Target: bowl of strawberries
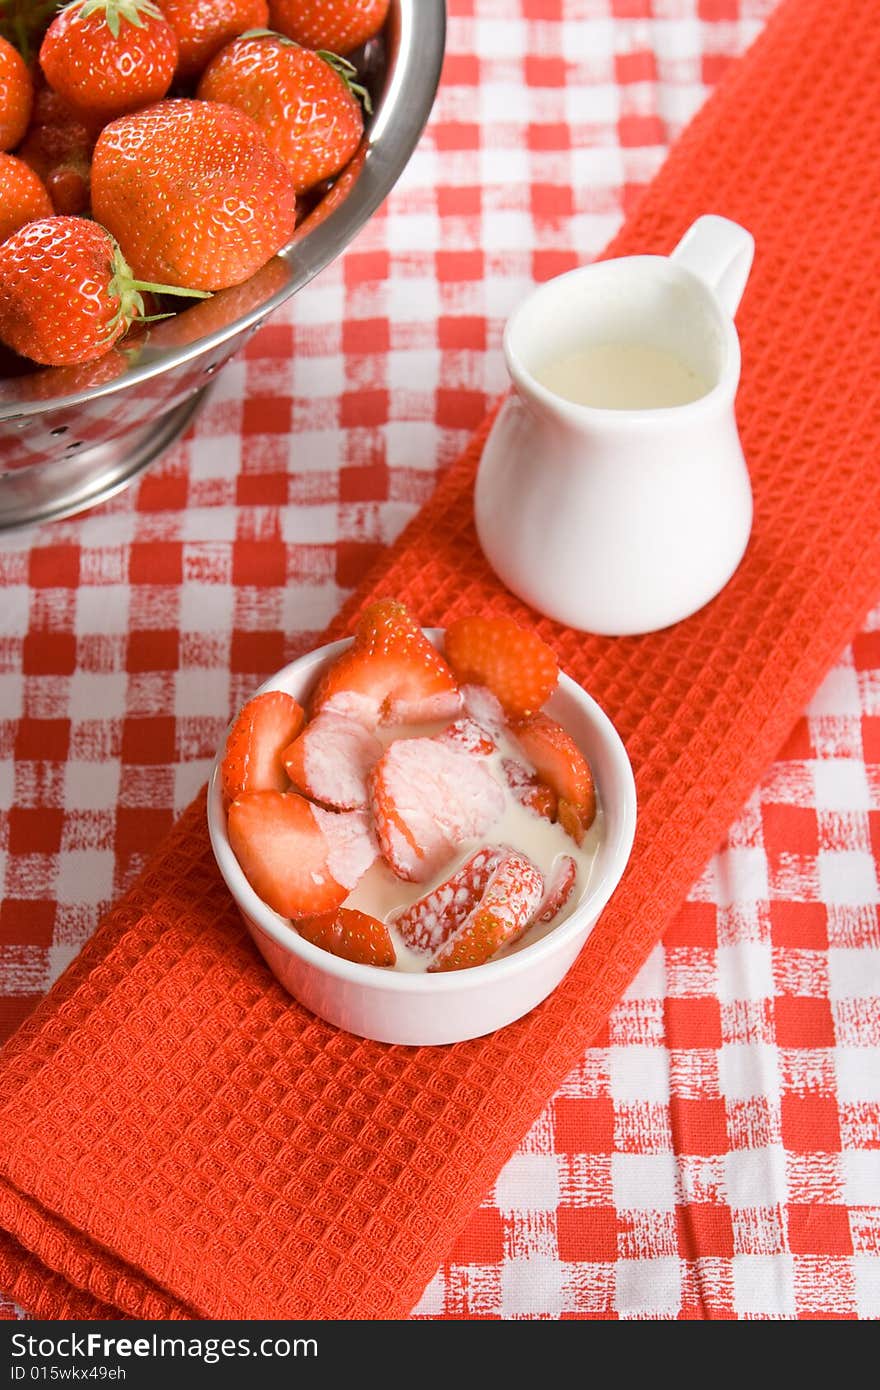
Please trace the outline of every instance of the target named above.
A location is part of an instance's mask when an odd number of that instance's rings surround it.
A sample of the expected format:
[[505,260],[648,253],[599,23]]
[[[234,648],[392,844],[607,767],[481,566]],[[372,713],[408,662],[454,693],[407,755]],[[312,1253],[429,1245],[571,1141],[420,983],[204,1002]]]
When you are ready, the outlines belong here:
[[434,101],[444,50],[445,0],[71,0],[0,0],[0,529],[64,516],[105,499],[126,484],[184,430],[217,372],[268,316],[339,254],[391,190],[412,153]]
[[554,654],[537,633],[501,616],[463,616],[443,630],[421,628],[401,603],[385,598],[363,610],[354,638],[320,648],[279,671],[240,709],[217,756],[208,792],[208,826],[218,866],[259,951],[283,987],[324,1020],[363,1037],[408,1045],[449,1044],[484,1034],[520,1018],[560,984],[625,871],[634,836],[637,795],[622,740],[596,701],[559,670]]

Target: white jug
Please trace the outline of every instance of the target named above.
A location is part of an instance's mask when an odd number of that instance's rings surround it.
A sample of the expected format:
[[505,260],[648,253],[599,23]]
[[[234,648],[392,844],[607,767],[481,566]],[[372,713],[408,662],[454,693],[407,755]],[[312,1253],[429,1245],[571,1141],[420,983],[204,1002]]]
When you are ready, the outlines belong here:
[[[480,542],[491,566],[512,591],[542,613],[576,628],[608,635],[639,634],[663,628],[695,612],[716,595],[736,570],[747,545],[752,521],[752,494],[733,409],[742,358],[733,319],[751,268],[755,242],[745,229],[723,217],[707,214],[694,223],[670,256],[631,256],[580,267],[537,288],[509,319],[503,347],[514,389],[499,412],[482,455],[475,490],[475,517]],[[577,403],[569,383],[585,372],[596,374],[583,395],[591,404]]]

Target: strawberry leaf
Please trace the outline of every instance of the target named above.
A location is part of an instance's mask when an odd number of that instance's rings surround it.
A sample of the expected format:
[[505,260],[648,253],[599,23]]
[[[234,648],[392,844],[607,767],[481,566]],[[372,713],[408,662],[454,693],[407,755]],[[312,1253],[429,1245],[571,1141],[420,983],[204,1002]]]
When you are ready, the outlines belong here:
[[353,95],[361,101],[367,114],[373,114],[372,100],[368,91],[364,86],[353,79],[358,76],[356,67],[345,58],[326,50],[316,50],[317,56],[324,60],[343,80]]

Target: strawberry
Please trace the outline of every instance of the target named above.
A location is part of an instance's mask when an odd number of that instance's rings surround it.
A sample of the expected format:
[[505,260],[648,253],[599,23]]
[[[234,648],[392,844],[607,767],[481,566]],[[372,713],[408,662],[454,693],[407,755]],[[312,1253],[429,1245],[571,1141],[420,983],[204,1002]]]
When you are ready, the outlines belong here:
[[75,215],[85,212],[89,202],[91,155],[94,142],[89,132],[65,101],[49,87],[43,87],[36,95],[31,126],[18,154],[42,179],[50,196],[55,212],[64,215]]
[[514,725],[513,732],[520,747],[540,778],[549,785],[559,798],[557,818],[569,835],[579,844],[595,818],[596,810],[596,795],[590,767],[572,738],[560,725],[544,714],[537,714]]
[[199,83],[197,95],[202,99],[224,102],[242,109],[257,122],[268,145],[284,160],[299,195],[339,172],[357,151],[363,134],[363,114],[356,94],[366,96],[365,90],[352,83],[353,67],[330,54],[317,54],[280,36],[267,33],[239,38],[223,49],[210,64]]
[[22,159],[0,152],[0,244],[26,223],[52,216],[53,208],[47,190],[37,175]]
[[383,747],[371,732],[355,721],[328,711],[319,714],[282,753],[282,761],[292,783],[308,797],[339,810],[367,807],[367,774],[383,754]]
[[329,845],[311,804],[297,794],[272,790],[244,791],[229,807],[227,824],[230,843],[242,869],[254,889],[267,905],[282,916],[295,919],[331,912],[341,905],[349,890],[333,877],[328,863]]
[[493,693],[485,686],[473,684],[464,684],[461,688],[462,702],[466,715],[484,729],[488,735],[495,737],[503,734],[508,722],[503,707]]
[[313,806],[314,816],[327,841],[327,860],[329,871],[343,888],[354,888],[378,858],[380,851],[368,810],[325,810],[323,806]]
[[289,785],[282,761],[282,752],[302,728],[305,713],[293,697],[281,691],[270,691],[257,696],[246,703],[237,716],[228,734],[221,770],[221,779],[224,797],[227,804],[242,792],[273,789],[283,792]]
[[558,797],[549,786],[515,759],[505,758],[502,762],[502,768],[507,784],[516,800],[522,805],[540,817],[552,821],[556,819],[558,806]]
[[269,0],[271,27],[309,48],[330,50],[343,55],[350,53],[376,35],[385,23],[389,8],[389,0]]
[[89,362],[103,356],[136,320],[146,321],[142,292],[157,291],[187,295],[193,292],[135,280],[115,241],[104,228],[83,218],[55,216],[28,223],[0,245],[0,340],[22,355],[44,365],[61,366]]
[[559,673],[555,655],[536,633],[523,628],[508,618],[471,616],[456,620],[446,629],[445,652],[447,660],[460,681],[488,686],[511,718],[522,718],[540,709],[555,688]]
[[491,756],[496,750],[496,745],[489,733],[470,717],[463,717],[456,720],[445,729],[435,736],[435,740],[464,752],[483,757]]
[[491,872],[480,900],[435,956],[429,968],[429,972],[442,972],[473,967],[485,963],[504,946],[512,944],[531,924],[544,892],[544,883],[540,871],[523,855],[511,849],[503,853]]
[[92,170],[92,203],[95,216],[112,231],[137,274],[147,280],[167,280],[199,290],[217,290],[242,282],[262,266],[292,237],[296,218],[296,199],[290,175],[280,159],[266,145],[256,124],[241,111],[210,101],[171,100],[113,122],[103,130],[95,147]]
[[297,920],[296,929],[306,940],[334,955],[353,962],[380,967],[394,967],[396,956],[387,926],[376,918],[355,909],[339,908],[336,912]]
[[547,886],[544,897],[540,903],[533,919],[533,925],[549,923],[557,917],[568,901],[574,889],[577,878],[577,866],[575,860],[570,856],[563,854],[554,866],[552,879]]
[[372,728],[377,724],[428,721],[456,716],[460,707],[460,695],[452,672],[401,603],[385,598],[370,605],[361,616],[353,645],[342,654],[320,679],[312,698],[313,712],[325,708],[352,717]]
[[368,783],[371,807],[380,847],[388,864],[399,877],[411,881],[424,881],[450,861],[457,845],[466,840],[481,838],[504,812],[505,795],[483,760],[434,739],[417,737],[394,740],[369,775]]
[[0,151],[7,151],[18,145],[24,135],[30,120],[33,101],[33,85],[29,71],[19,52],[5,39],[0,36]]
[[484,892],[490,876],[504,851],[494,846],[485,846],[473,853],[457,871],[437,887],[397,914],[392,921],[411,949],[433,954],[442,946],[478,904]]
[[328,849],[327,856],[328,867],[334,879],[348,890],[353,889],[379,856],[379,849],[369,813],[361,809],[339,812],[330,811],[318,806],[313,806],[315,820],[325,837]]
[[179,53],[176,77],[183,79],[190,78],[200,73],[225,44],[249,30],[266,28],[269,21],[268,0],[155,0],[177,36]]
[[97,127],[114,118],[160,100],[169,89],[177,65],[178,47],[175,32],[152,0],[73,0],[52,21],[40,47],[40,64],[47,81],[86,122]]
[[276,292],[289,284],[290,272],[288,264],[279,257],[274,257],[248,280],[194,304],[184,312],[171,316],[150,330],[150,349],[190,345],[219,329],[225,329],[231,322],[261,305]]

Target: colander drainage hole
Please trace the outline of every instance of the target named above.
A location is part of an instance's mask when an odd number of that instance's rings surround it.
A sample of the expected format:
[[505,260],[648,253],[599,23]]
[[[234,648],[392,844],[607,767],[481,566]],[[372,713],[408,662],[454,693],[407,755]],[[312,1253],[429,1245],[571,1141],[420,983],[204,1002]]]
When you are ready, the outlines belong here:
[[50,434],[54,437],[60,436],[67,433],[69,427],[65,425],[66,426],[60,426],[52,429]]
[[204,374],[209,376],[214,374],[217,371],[220,364],[215,362],[207,366],[204,370]]
[[83,445],[84,441],[76,441],[68,444],[66,448],[66,452],[72,452],[84,446]]

